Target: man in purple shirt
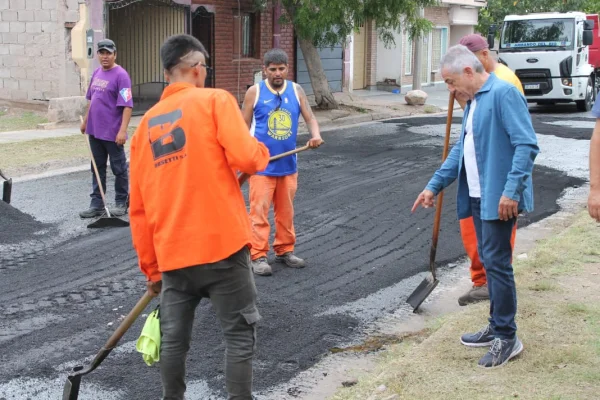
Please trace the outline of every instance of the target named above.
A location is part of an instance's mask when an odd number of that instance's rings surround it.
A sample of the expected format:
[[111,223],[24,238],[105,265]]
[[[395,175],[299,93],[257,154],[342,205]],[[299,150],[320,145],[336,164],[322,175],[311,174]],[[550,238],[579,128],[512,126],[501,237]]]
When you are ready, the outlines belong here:
[[[128,169],[124,145],[127,139],[127,129],[132,113],[133,103],[132,99],[131,80],[126,70],[120,66],[116,64],[116,46],[112,40],[106,39],[98,43],[97,54],[101,66],[93,72],[86,96],[89,102],[86,116],[81,126],[81,132],[89,135],[93,156],[99,172],[102,188],[106,189],[106,175],[107,159],[110,158],[110,165],[115,178],[115,199],[116,207],[110,211],[112,215],[121,216],[127,212],[128,188]],[[92,188],[90,209],[80,213],[81,218],[91,218],[102,215],[104,206],[96,177],[92,170]]]

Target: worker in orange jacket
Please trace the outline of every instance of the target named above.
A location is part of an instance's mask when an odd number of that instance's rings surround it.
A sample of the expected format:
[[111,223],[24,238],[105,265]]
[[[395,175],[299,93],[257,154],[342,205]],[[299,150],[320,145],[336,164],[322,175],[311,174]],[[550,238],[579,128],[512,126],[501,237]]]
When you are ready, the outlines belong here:
[[132,139],[130,164],[131,180],[130,217],[133,243],[139,259],[139,266],[148,279],[147,288],[152,296],[161,295],[161,333],[160,366],[164,400],[183,400],[185,391],[185,362],[190,343],[195,310],[202,298],[210,298],[221,324],[226,343],[225,381],[230,400],[252,400],[252,361],[255,348],[256,324],[260,317],[256,304],[256,289],[250,262],[251,228],[235,171],[253,174],[266,168],[270,157],[267,148],[250,135],[236,100],[228,92],[218,89],[203,89],[208,70],[206,50],[198,40],[188,34],[169,37],[161,48],[160,53],[168,83],[159,102],[146,113]]
[[[467,254],[471,262],[470,270],[473,286],[466,293],[459,297],[458,301],[459,305],[463,306],[473,303],[490,299],[488,290],[486,273],[484,266],[479,257],[477,246],[477,240],[473,218],[471,217],[460,220],[460,227],[462,240]],[[459,44],[466,46],[481,62],[488,73],[493,73],[499,78],[515,85],[520,92],[523,93],[523,88],[519,79],[508,67],[498,62],[492,57],[487,40],[480,35],[476,34],[469,34],[460,39]],[[515,223],[512,234],[511,243],[513,250],[516,236],[517,224]],[[458,95],[457,100],[464,111],[466,103],[466,99],[461,99]]]

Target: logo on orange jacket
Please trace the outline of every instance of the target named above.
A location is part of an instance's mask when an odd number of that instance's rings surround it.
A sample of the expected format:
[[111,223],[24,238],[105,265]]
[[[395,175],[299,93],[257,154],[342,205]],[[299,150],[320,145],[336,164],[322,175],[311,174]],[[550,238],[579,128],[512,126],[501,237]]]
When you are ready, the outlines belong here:
[[[153,156],[156,162],[154,167],[157,167],[185,158],[187,154],[175,154],[183,151],[186,143],[186,137],[184,129],[176,124],[182,117],[182,112],[179,108],[175,110],[152,118],[148,121],[148,138],[151,145]],[[153,140],[152,137],[158,136],[159,137]]]

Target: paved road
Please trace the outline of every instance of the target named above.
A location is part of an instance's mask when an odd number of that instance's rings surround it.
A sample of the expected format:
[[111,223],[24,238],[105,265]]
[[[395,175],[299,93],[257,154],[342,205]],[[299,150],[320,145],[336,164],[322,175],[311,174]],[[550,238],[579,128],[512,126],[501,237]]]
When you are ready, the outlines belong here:
[[[411,216],[412,203],[440,161],[445,118],[437,116],[375,123],[327,133],[327,144],[317,151],[303,153],[299,160],[300,174],[296,207],[297,253],[308,260],[308,268],[295,271],[276,264],[272,278],[257,277],[260,311],[264,319],[260,325],[255,381],[257,390],[265,391],[315,364],[331,348],[352,341],[372,321],[404,305],[412,286],[399,296],[371,301],[369,312],[352,312],[354,307],[382,289],[388,288],[426,269],[433,211],[422,210]],[[0,258],[0,399],[59,399],[65,374],[73,365],[89,360],[140,296],[145,282],[138,270],[128,228],[89,232],[75,214],[86,204],[90,173],[74,174],[15,184],[12,204],[37,218],[38,223],[4,207],[0,209]],[[588,141],[593,120],[580,113],[556,114],[554,110],[533,109],[533,119],[542,150],[534,174],[537,211],[520,219],[521,227],[559,210],[556,201],[565,188],[581,185],[586,175]],[[122,344],[98,370],[84,378],[81,399],[140,399],[159,398],[160,384],[157,368],[146,366],[133,347],[141,328],[141,319],[122,340]],[[202,303],[194,327],[194,345],[188,359],[189,399],[221,398],[223,383],[222,361],[224,348],[214,313],[209,303]],[[437,254],[441,266],[463,256],[455,213],[455,187],[451,187],[445,198],[441,236]],[[453,140],[457,138],[460,119],[454,119]]]

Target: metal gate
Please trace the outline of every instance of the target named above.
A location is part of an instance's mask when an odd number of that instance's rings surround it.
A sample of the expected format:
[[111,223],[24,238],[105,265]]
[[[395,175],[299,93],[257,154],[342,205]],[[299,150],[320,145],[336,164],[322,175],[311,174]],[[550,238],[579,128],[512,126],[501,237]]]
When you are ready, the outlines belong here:
[[127,70],[132,80],[132,91],[134,106],[133,111],[134,115],[142,114],[159,100],[163,90],[166,86],[160,55],[160,48],[163,42],[170,36],[175,34],[190,33],[190,7],[175,3],[169,0],[120,0],[105,3],[106,30],[106,37],[114,41],[117,47],[117,63]]

